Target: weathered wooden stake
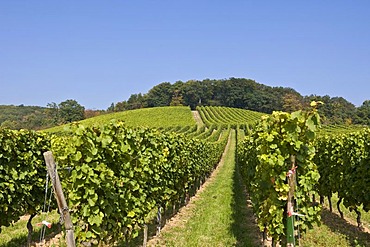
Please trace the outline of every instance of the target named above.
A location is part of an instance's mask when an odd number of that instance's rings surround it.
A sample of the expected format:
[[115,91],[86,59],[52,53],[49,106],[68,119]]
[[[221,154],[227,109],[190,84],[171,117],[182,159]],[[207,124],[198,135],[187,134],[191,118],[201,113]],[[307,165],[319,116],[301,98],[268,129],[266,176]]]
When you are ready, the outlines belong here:
[[63,192],[59,177],[56,168],[56,166],[52,152],[48,151],[43,154],[46,163],[47,169],[53,185],[54,195],[57,201],[59,212],[63,215],[65,224],[66,232],[66,241],[67,247],[75,247],[75,241],[73,227],[69,211]]

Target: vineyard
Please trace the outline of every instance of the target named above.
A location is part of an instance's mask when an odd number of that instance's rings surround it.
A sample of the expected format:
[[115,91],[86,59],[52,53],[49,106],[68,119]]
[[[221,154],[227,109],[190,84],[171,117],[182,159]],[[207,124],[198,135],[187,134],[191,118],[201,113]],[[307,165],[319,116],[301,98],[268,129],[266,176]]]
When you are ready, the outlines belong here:
[[[91,126],[104,125],[112,120],[123,121],[126,126],[135,127],[166,128],[171,127],[196,125],[193,118],[189,107],[157,107],[155,108],[147,108],[135,110],[114,113],[102,115],[92,118],[83,120],[79,122],[81,124],[85,126]],[[64,128],[68,125],[64,125],[44,130],[44,132],[51,133],[65,132]]]
[[[300,234],[307,232],[320,222],[322,209],[326,198],[332,211],[332,198],[336,198],[338,211],[342,213],[341,206],[355,212],[358,228],[364,230],[366,226],[361,219],[370,208],[370,137],[370,130],[359,126],[321,126],[316,104],[312,104],[312,111],[288,113],[278,112],[268,115],[247,110],[224,107],[198,107],[197,110],[204,124],[196,124],[190,109],[186,107],[166,107],[136,110],[99,116],[66,126],[57,127],[40,132],[0,129],[0,225],[2,231],[24,215],[29,215],[29,222],[42,211],[45,204],[46,176],[46,168],[43,153],[49,150],[53,152],[58,165],[58,170],[67,198],[74,226],[77,243],[85,245],[130,245],[146,227],[156,221],[156,214],[163,215],[167,211],[176,211],[188,202],[215,169],[223,153],[232,130],[236,130],[236,164],[252,201],[253,209],[263,240],[272,239],[272,244],[286,244],[301,238]],[[160,227],[162,223],[160,219],[156,224]],[[51,208],[57,207],[52,203]]]
[[253,124],[261,118],[264,114],[257,112],[246,110],[234,108],[222,107],[210,107],[206,106],[204,107],[198,107],[197,109],[200,114],[203,121],[207,126],[211,126],[212,124],[221,125],[227,125],[240,126],[244,127],[249,124]]
[[328,135],[332,134],[334,135],[342,133],[349,133],[363,130],[364,128],[364,126],[358,125],[336,125],[328,124],[330,125],[325,125],[319,130],[319,134]]

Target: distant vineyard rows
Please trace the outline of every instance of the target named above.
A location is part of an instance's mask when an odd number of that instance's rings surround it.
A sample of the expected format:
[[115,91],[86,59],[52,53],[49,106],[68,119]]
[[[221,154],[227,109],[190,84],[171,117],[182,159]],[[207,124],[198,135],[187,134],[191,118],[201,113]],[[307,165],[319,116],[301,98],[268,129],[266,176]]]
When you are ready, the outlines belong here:
[[[192,116],[190,108],[185,106],[181,106],[177,107],[166,107],[146,108],[101,115],[96,117],[83,120],[78,122],[85,126],[91,126],[104,125],[113,120],[122,121],[129,127],[138,127],[161,128],[172,128],[178,126],[191,126],[195,125],[195,121]],[[45,130],[43,131],[50,133],[64,133],[66,125],[62,125],[64,126],[59,126]]]
[[213,124],[234,125],[232,126],[251,124],[259,120],[265,114],[257,112],[247,110],[243,109],[223,107],[219,106],[215,107],[203,106],[205,107],[196,107],[203,121],[207,126],[211,126]]

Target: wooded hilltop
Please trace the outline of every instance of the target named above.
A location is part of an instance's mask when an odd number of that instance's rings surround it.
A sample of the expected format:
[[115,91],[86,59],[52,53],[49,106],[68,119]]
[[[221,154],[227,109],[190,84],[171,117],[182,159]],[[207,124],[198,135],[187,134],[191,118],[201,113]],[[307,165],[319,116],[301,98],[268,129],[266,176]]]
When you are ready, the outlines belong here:
[[313,100],[320,101],[324,103],[319,110],[325,124],[353,124],[370,125],[370,100],[364,101],[362,105],[357,107],[353,104],[342,97],[319,96],[314,94],[307,96],[303,96],[298,92],[291,88],[281,87],[273,87],[258,83],[251,79],[239,78],[228,78],[230,79],[214,80],[209,79],[201,80],[178,81],[174,83],[164,82],[157,85],[144,94],[140,93],[131,95],[128,100],[124,100],[120,102],[114,103],[106,110],[86,110],[74,100],[67,100],[58,104],[54,103],[49,103],[47,107],[29,106],[0,106],[0,126],[16,129],[24,128],[35,129],[40,129],[87,118],[106,113],[151,107],[184,105],[189,106],[194,109],[198,106],[223,106],[246,109],[266,113],[271,113],[274,111],[285,111],[290,112],[308,107],[309,103]]

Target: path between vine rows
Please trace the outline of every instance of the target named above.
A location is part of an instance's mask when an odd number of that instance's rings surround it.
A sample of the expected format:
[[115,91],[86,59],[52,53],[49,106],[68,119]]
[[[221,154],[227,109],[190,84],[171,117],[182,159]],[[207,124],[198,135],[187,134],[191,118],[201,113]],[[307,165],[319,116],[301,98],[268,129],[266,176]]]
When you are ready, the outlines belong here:
[[196,110],[194,111],[192,111],[193,117],[196,122],[198,126],[200,126],[204,125],[204,124],[200,115],[198,111]]
[[182,208],[163,228],[160,235],[149,240],[148,246],[261,246],[260,234],[254,219],[251,206],[248,202],[246,192],[235,166],[235,151],[236,145],[235,132],[233,131],[219,164],[208,180],[204,184],[194,197],[192,197],[188,205]]
[[[235,133],[233,132],[220,162],[218,166],[211,176],[197,193],[190,201],[188,205],[182,208],[163,228],[160,236],[154,237],[149,240],[148,246],[230,246],[261,246],[262,243],[261,234],[256,224],[251,205],[239,174],[235,164]],[[357,239],[364,243],[370,243],[368,229],[362,232],[358,230],[354,221],[349,219],[341,220],[336,214],[323,210],[322,216],[323,218],[322,226],[316,226],[303,240],[302,246],[323,246],[326,244],[325,239],[329,237],[339,241],[334,245],[326,245],[329,246],[337,246],[338,242],[342,246],[351,246],[356,243]],[[265,243],[271,247],[271,238]],[[321,231],[325,236],[320,235]]]

